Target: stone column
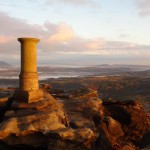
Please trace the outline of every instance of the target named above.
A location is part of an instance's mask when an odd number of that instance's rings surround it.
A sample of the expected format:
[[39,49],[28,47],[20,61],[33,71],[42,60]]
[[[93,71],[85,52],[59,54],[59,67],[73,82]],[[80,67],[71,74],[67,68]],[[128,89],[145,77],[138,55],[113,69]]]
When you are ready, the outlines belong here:
[[39,39],[33,38],[18,38],[18,40],[21,44],[21,72],[19,77],[20,79],[20,89],[26,91],[31,90],[35,90],[39,89],[38,79],[37,68],[37,53],[36,46],[38,41],[39,43]]
[[37,69],[37,49],[36,51],[37,44],[40,40],[36,38],[18,38],[18,40],[21,44],[21,72],[19,76],[19,90],[16,90],[14,96],[14,100],[21,102],[31,103],[32,102],[36,102],[42,100],[43,96],[43,90],[40,90],[39,87]]

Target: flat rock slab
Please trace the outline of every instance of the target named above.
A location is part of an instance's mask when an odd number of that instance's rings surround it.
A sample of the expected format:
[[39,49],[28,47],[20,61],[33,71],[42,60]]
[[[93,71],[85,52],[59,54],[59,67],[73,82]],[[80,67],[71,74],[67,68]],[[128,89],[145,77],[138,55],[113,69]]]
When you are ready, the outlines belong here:
[[44,93],[42,89],[37,89],[39,90],[32,90],[28,91],[16,90],[14,94],[14,100],[18,102],[22,102],[29,103],[40,101],[42,98],[43,100],[44,94]]
[[[5,141],[5,138],[14,135],[18,137],[23,137],[21,136],[29,135],[35,133],[41,132],[42,134],[46,134],[53,131],[58,130],[65,128],[66,128],[65,122],[67,122],[66,119],[66,117],[62,107],[62,104],[54,99],[54,98],[49,95],[50,94],[45,93],[45,100],[39,101],[35,103],[28,103],[30,104],[22,103],[18,103],[14,102],[12,105],[12,109],[7,111],[6,111],[4,120],[0,123],[0,139]],[[13,143],[14,142],[10,143],[13,144]]]
[[16,101],[14,100],[11,106],[12,109],[34,109],[39,110],[44,108],[55,103],[55,99],[49,94],[45,92],[43,95],[43,98],[38,100],[37,102],[27,103],[19,101]]

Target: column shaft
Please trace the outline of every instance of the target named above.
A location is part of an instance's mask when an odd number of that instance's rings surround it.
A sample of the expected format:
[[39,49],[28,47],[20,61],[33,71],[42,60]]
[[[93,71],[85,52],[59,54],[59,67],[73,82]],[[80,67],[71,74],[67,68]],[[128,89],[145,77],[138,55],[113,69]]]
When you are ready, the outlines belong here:
[[38,41],[39,43],[39,39],[31,38],[19,38],[18,40],[21,44],[21,72],[19,77],[20,79],[20,89],[24,91],[35,90],[39,89],[38,77],[37,70],[37,53],[36,46]]
[[37,72],[37,68],[36,64],[37,60],[36,55],[37,57],[36,50],[36,44],[32,42],[23,42],[21,45],[21,70],[22,74],[24,72],[28,73],[29,72]]

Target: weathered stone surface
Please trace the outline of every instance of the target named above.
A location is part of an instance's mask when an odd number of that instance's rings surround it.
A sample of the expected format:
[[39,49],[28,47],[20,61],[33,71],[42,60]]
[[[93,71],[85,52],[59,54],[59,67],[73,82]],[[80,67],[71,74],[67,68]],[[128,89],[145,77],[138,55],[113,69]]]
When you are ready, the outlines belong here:
[[28,91],[16,90],[14,94],[14,100],[18,102],[30,103],[39,101],[43,99],[44,95],[43,94],[43,90],[41,89],[37,89],[39,90],[30,90]]
[[0,91],[0,98],[8,98],[12,96],[13,92],[8,90],[3,90],[5,91]]
[[66,125],[62,123],[64,123],[66,119],[66,117],[61,109],[62,108],[55,108],[55,111],[51,110],[48,107],[47,110],[43,110],[38,111],[25,109],[26,110],[19,110],[15,111],[15,116],[14,114],[12,115],[6,116],[5,120],[0,124],[0,140],[8,144],[8,145],[12,145],[12,147],[16,147],[19,145],[24,145],[29,146],[34,148],[39,147],[37,148],[43,147],[47,147],[47,141],[49,140],[48,135],[52,135],[61,129],[65,129],[66,127]]
[[72,91],[64,92],[64,90],[51,90],[50,93],[54,94],[55,93],[57,97],[64,98],[79,99],[88,99],[90,97],[94,97],[92,98],[96,97],[97,99],[98,95],[98,92],[94,90],[88,89],[78,89],[80,90]]
[[129,142],[125,145],[123,146],[122,147],[120,150],[137,150],[136,146]]
[[[20,83],[20,89],[23,91],[30,91],[31,89],[31,91],[35,90],[35,91],[39,89],[38,76],[37,72],[21,72],[19,76],[20,81],[19,85]],[[36,67],[36,64],[35,65]]]
[[104,107],[105,105],[106,114],[111,116],[111,117],[115,119],[122,124],[124,132],[129,136],[128,138],[133,140],[137,142],[140,141],[143,135],[150,130],[150,115],[147,113],[145,113],[141,105],[141,104],[138,103],[134,101],[126,101],[124,102],[111,102],[103,103]]
[[49,84],[45,83],[41,83],[40,86],[42,89],[47,90],[52,89],[52,86]]
[[15,112],[12,110],[7,110],[4,115],[5,118],[15,117]]
[[60,99],[60,97],[55,99],[49,94],[44,92],[44,99],[40,101],[36,102],[28,103],[22,103],[14,101],[11,106],[11,109],[5,112],[3,120],[0,125],[0,141],[6,142],[6,146],[4,143],[0,143],[0,147],[7,148],[4,150],[8,150],[16,149],[20,149],[24,148],[27,149],[62,150],[69,150],[67,149],[76,150],[112,150],[110,149],[119,150],[136,150],[140,147],[143,148],[144,146],[141,142],[141,140],[145,141],[145,147],[147,144],[147,136],[143,135],[148,132],[149,125],[149,121],[148,114],[144,112],[142,106],[134,101],[120,102],[106,102],[102,103],[100,99],[94,95],[89,95],[90,91],[85,93],[78,93],[76,98],[72,93],[72,91],[69,93],[72,94],[73,98],[69,97]]
[[80,142],[86,142],[86,140],[87,140],[94,136],[94,134],[92,130],[88,128],[83,128],[81,129],[82,128],[78,129],[74,130],[76,129],[65,129],[59,130],[57,131],[58,135],[64,139],[68,139],[72,141],[75,141],[73,140]]
[[4,97],[2,98],[0,98],[0,123],[3,119],[3,117],[6,111],[10,109],[10,106],[12,102],[12,98]]
[[43,92],[43,96],[41,100],[40,98],[37,102],[34,102],[28,103],[14,100],[11,106],[12,109],[18,108],[23,109],[27,108],[38,109],[42,109],[47,106],[50,105],[54,104],[55,103],[55,99],[48,93],[41,91]]
[[90,149],[94,147],[94,143],[96,142],[96,138],[95,135],[91,129],[87,128],[82,128],[80,129],[63,129],[59,131],[58,130],[58,134],[57,136],[59,135],[61,137],[61,141],[60,139],[54,140],[56,139],[52,139],[51,143],[49,143],[48,149],[50,150],[54,149],[55,150],[63,149],[65,150],[70,149],[75,150]]
[[80,128],[88,127],[92,129],[94,128],[94,122],[91,120],[85,118],[79,115],[75,114],[72,113],[70,118],[70,114],[69,116],[70,126],[75,129]]
[[117,121],[110,117],[105,117],[104,120],[104,124],[103,122],[102,127],[104,131],[105,135],[107,139],[111,144],[112,145],[114,145],[117,140],[124,135],[124,131],[123,133],[121,126]]
[[15,117],[15,116],[10,118],[5,121],[2,122],[0,126],[0,139],[2,139],[9,136],[10,135],[22,136],[27,134],[35,132],[39,132],[39,131],[45,134],[51,131],[60,129],[65,128],[65,125],[61,123],[61,119],[65,119],[64,113],[60,110],[59,111],[47,112],[43,112],[35,114],[25,116]]
[[118,145],[118,141],[124,136],[124,132],[122,130],[121,125],[117,121],[112,118],[107,116],[106,118],[105,116],[103,121],[98,124],[100,125],[96,124],[99,126],[97,126],[99,130],[99,139],[98,137],[96,148],[97,146],[97,150],[101,150],[114,149],[120,149],[122,147],[120,143]]
[[0,105],[4,104],[4,103],[8,102],[9,98],[7,97],[2,97],[4,98],[0,98]]

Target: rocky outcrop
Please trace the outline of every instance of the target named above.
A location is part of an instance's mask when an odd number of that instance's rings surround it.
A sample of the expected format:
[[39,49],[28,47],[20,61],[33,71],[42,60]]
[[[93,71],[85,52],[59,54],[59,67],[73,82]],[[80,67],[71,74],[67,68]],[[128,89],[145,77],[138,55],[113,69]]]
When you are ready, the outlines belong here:
[[[109,102],[103,102],[103,105],[105,109],[105,115],[110,116],[119,122],[124,133],[122,144],[123,142],[124,144],[124,139],[126,139],[125,141],[130,142],[138,147],[142,147],[145,146],[144,143],[142,145],[142,141],[146,134],[149,134],[150,128],[150,114],[144,112],[143,108],[141,104],[131,100],[130,101],[118,102],[119,101]],[[116,144],[118,144],[117,142]],[[147,137],[148,139],[148,136]]]
[[34,137],[34,133],[35,134],[39,133],[45,135],[46,134],[53,131],[62,129],[66,128],[65,123],[66,118],[62,108],[62,105],[58,102],[53,99],[49,94],[45,94],[44,100],[40,102],[32,103],[28,104],[24,103],[18,103],[14,101],[11,106],[11,109],[5,112],[4,118],[0,125],[0,139],[4,142],[8,143],[10,145],[16,145],[20,144],[31,145],[36,147],[40,144],[42,144],[42,142],[37,142],[39,137],[35,136],[35,138],[36,139],[32,138],[32,140],[26,140],[25,136],[29,138]]
[[3,119],[0,125],[0,135],[1,147],[4,147],[16,148],[28,147],[32,149],[36,149],[40,148],[45,149],[64,149],[68,148],[75,149],[86,149],[91,148],[94,144],[97,138],[94,132],[91,128],[84,126],[85,124],[81,125],[82,128],[75,129],[70,127],[70,121],[67,117],[66,112],[63,105],[59,100],[55,100],[51,95],[45,92],[44,95],[44,100],[33,103],[22,103],[15,101],[12,102],[10,109],[5,111]]
[[[44,100],[32,103],[21,103],[11,100],[10,103],[8,99],[3,99],[0,104],[8,104],[7,109],[3,109],[3,113],[2,118],[0,125],[0,149],[5,150],[13,150],[28,149],[37,150],[41,149],[46,150],[81,150],[85,149],[94,150],[107,150],[111,149],[118,150],[136,150],[140,148],[145,148],[149,143],[150,117],[148,113],[145,113],[141,105],[134,101],[126,101],[122,102],[114,101],[108,101],[102,102],[98,97],[97,91],[89,89],[78,89],[80,90],[66,92],[62,90],[54,90],[50,88],[51,87],[47,85],[42,88],[55,95],[55,100],[51,95],[46,92],[44,94]],[[2,108],[7,105],[0,105]]]
[[13,94],[10,92],[0,91],[0,122],[3,120],[4,114],[7,110],[9,110],[13,99],[12,99],[11,95]]

